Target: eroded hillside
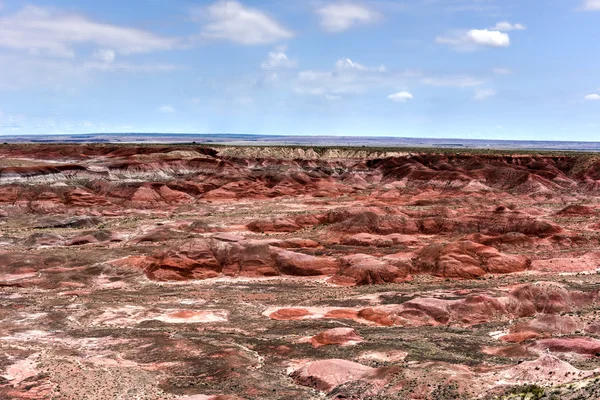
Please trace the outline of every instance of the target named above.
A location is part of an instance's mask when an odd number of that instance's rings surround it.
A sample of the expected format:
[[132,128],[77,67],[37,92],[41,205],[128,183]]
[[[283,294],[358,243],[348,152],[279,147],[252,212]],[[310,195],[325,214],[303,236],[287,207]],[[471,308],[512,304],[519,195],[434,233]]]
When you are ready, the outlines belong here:
[[600,318],[596,312],[600,298],[600,156],[568,154],[548,155],[321,148],[214,147],[185,145],[3,145],[0,154],[0,398],[19,399],[137,398],[142,399],[423,399],[526,398],[527,394],[568,399],[600,397]]

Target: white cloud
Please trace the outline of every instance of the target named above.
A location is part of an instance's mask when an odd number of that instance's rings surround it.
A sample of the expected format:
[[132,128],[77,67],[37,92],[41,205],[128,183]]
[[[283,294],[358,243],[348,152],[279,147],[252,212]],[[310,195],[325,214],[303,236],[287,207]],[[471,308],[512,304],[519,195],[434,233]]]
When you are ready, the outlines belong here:
[[347,69],[351,70],[353,69],[359,71],[373,71],[384,72],[386,71],[386,67],[382,65],[378,67],[371,68],[355,62],[348,58],[344,58],[346,59],[341,59],[336,62],[336,69],[341,70]]
[[295,34],[285,28],[272,18],[266,14],[259,10],[247,7],[234,0],[220,0],[206,8],[206,12],[210,21],[203,29],[199,38],[211,40],[224,40],[245,45],[254,45],[271,43],[286,39],[292,38]]
[[492,72],[497,75],[509,75],[513,73],[513,72],[510,68],[502,67],[497,67],[492,69]]
[[332,95],[328,94],[324,96],[327,100],[336,101],[341,99],[342,97],[338,95]]
[[584,100],[591,101],[600,101],[600,94],[589,94],[584,97]]
[[27,6],[15,14],[0,17],[0,47],[23,51],[36,55],[43,54],[60,57],[73,57],[75,53],[75,46],[86,43],[91,43],[113,49],[122,54],[142,53],[170,49],[178,45],[175,39],[160,36],[153,33],[137,29],[96,22],[82,16],[75,14],[60,13],[36,6]]
[[163,105],[157,108],[157,110],[158,112],[163,113],[174,113],[175,111],[174,107],[173,107],[170,105]]
[[326,30],[334,33],[343,31],[358,25],[364,25],[376,22],[381,18],[380,14],[362,5],[347,3],[340,3],[336,4],[331,4],[318,8],[316,11],[320,18],[320,25]]
[[474,99],[478,101],[482,101],[487,99],[496,95],[496,91],[492,89],[479,89],[475,91]]
[[182,70],[181,66],[170,64],[135,64],[123,62],[87,62],[80,65],[74,65],[74,68],[80,69],[84,71],[93,71],[116,72],[135,72],[142,73],[163,72],[167,72],[177,70]]
[[436,43],[449,45],[461,50],[472,50],[478,47],[490,47],[497,48],[510,46],[510,36],[506,33],[495,30],[479,29],[474,29],[449,37],[443,36],[439,36],[435,38]]
[[111,63],[115,60],[116,56],[116,54],[114,50],[108,49],[98,49],[100,50],[96,50],[93,54],[93,57],[102,62],[107,63]]
[[580,10],[587,11],[600,11],[600,0],[585,0],[580,8]]
[[514,24],[509,23],[511,22],[505,21],[500,21],[502,22],[498,22],[495,26],[490,28],[490,30],[496,31],[507,32],[517,30],[526,30],[527,28],[523,25],[518,23]]
[[417,70],[394,71],[379,67],[369,67],[348,59],[337,60],[331,71],[315,70],[309,70],[299,71],[295,79],[291,82],[293,91],[298,95],[319,96],[332,100],[350,95],[355,96],[377,90],[387,90],[391,87],[408,87],[416,83],[424,85],[440,87],[474,88],[483,84],[484,80],[468,75],[452,75],[428,76]]
[[317,71],[309,70],[299,72],[295,83],[295,87],[294,91],[298,94],[324,96],[329,94],[335,96],[350,94],[360,94],[374,88],[385,87],[398,84],[398,80],[404,76],[391,74],[376,68],[369,68],[353,62],[350,64],[342,60],[343,63],[337,62],[333,71]]
[[265,70],[269,70],[285,68],[295,68],[297,65],[296,61],[290,60],[285,52],[281,51],[277,51],[268,53],[267,59],[263,61],[261,65],[261,69]]
[[409,100],[413,99],[413,95],[410,93],[406,91],[401,91],[396,93],[388,95],[387,98],[392,101],[397,102],[405,103]]
[[469,76],[461,75],[457,76],[435,77],[423,78],[420,83],[431,86],[440,86],[467,87],[480,86],[483,82],[483,81],[473,77]]
[[300,95],[321,96],[328,96],[328,94],[326,94],[326,89],[323,87],[305,87],[299,86],[294,89],[295,93]]
[[510,39],[508,34],[497,31],[490,31],[486,29],[481,30],[470,30],[467,34],[468,39],[474,43],[480,45],[494,47],[508,47],[510,44]]

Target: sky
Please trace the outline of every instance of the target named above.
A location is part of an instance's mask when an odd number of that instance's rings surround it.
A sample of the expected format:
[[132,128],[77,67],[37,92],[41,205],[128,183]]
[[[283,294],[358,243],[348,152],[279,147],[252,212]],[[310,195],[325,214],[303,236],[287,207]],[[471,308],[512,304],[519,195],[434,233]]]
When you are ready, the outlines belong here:
[[600,0],[215,0],[209,1],[193,0],[0,0],[0,135],[120,132],[233,133],[498,139],[600,141]]

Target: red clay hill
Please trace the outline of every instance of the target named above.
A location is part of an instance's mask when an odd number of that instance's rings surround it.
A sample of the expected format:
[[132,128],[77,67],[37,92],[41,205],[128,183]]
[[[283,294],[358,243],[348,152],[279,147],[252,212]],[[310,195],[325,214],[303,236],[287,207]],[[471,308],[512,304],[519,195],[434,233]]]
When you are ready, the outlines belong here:
[[0,146],[0,318],[0,399],[138,398],[155,399],[445,399],[580,398],[600,398],[600,320],[597,314],[600,282],[600,156],[580,153],[547,154],[484,151],[212,146],[200,145],[25,144]]

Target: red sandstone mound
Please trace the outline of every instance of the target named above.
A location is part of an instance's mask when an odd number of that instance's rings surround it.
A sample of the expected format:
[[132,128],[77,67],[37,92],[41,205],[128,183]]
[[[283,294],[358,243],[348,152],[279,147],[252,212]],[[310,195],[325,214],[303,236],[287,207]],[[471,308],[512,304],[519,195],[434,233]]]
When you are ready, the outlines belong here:
[[208,241],[204,240],[192,240],[185,243],[176,249],[168,251],[154,258],[152,265],[146,269],[146,273],[150,279],[157,280],[180,280],[213,278],[219,276],[222,271],[222,267],[220,262],[215,257]]
[[317,257],[289,251],[283,250],[275,253],[275,257],[278,269],[281,273],[289,275],[304,276],[331,275],[337,272],[339,267],[335,260],[323,257]]
[[587,292],[570,290],[558,284],[541,282],[534,285],[523,285],[513,290],[510,294],[510,301],[509,306],[511,313],[519,317],[527,317],[535,315],[536,313],[547,314],[555,314],[580,309],[597,304],[598,300],[598,291]]
[[158,204],[165,203],[170,204],[188,202],[192,201],[194,199],[185,193],[169,189],[166,185],[158,185],[148,184],[137,188],[130,198],[131,206],[142,207],[154,206]]
[[393,215],[380,215],[372,211],[366,211],[330,226],[332,230],[348,234],[367,233],[386,235],[395,233],[410,234],[414,234],[420,232],[415,221],[405,216]]
[[368,207],[360,208],[354,208],[333,210],[322,217],[320,222],[330,224],[333,231],[351,234],[368,233],[372,234],[387,235],[396,233],[413,234],[417,233],[430,234],[437,234],[457,232],[464,233],[479,233],[496,236],[515,232],[530,236],[547,237],[560,232],[562,228],[547,221],[541,220],[521,211],[513,211],[502,207],[476,214],[463,217],[450,217],[448,213],[436,210],[433,214],[409,212],[413,217],[393,207]]
[[[498,299],[486,296],[473,295],[461,300],[445,300],[430,298],[420,298],[411,300],[398,307],[390,307],[390,313],[382,319],[385,325],[394,325],[429,326],[455,324],[467,326],[486,322],[501,317],[506,311],[503,305]],[[375,322],[382,317],[376,313],[371,315],[368,308],[359,312],[359,317]]]
[[391,370],[386,368],[373,368],[349,361],[341,359],[330,359],[311,362],[298,369],[291,374],[291,377],[299,384],[312,387],[324,392],[330,392],[337,387],[350,382],[363,382],[367,385],[366,390],[362,395],[373,395],[380,391],[390,378]]
[[597,214],[595,209],[590,207],[578,204],[574,204],[566,207],[560,210],[556,215],[564,217],[587,217],[594,216]]
[[538,340],[531,348],[541,352],[548,351],[552,353],[574,353],[582,355],[595,356],[600,356],[600,340],[586,337],[571,337],[569,338],[554,338]]
[[281,320],[285,321],[290,320],[300,320],[307,316],[311,314],[308,310],[300,308],[283,308],[278,310],[277,310],[269,315],[270,318],[276,320]]
[[363,206],[365,207],[356,206],[354,207],[343,207],[334,209],[329,211],[321,217],[321,222],[329,224],[337,223],[347,221],[348,219],[363,215],[363,214],[368,213],[379,215],[405,215],[396,207],[385,207]]
[[342,266],[339,273],[330,280],[333,283],[343,285],[363,285],[380,284],[406,281],[409,278],[410,264],[407,263],[397,262],[398,265],[392,265],[389,260],[380,259],[364,254],[358,254],[345,257],[340,261]]
[[503,274],[523,271],[529,268],[531,262],[525,257],[502,254],[496,249],[468,241],[462,241],[448,244],[440,243],[435,243],[424,248],[417,253],[414,260],[414,266],[417,273],[429,273],[435,276],[444,277],[470,279],[482,276],[488,273],[497,274]]
[[76,188],[68,192],[65,196],[66,201],[67,205],[77,207],[89,207],[106,206],[112,204],[107,199],[101,196],[96,195],[80,188]]
[[189,231],[197,233],[201,233],[218,232],[221,230],[218,226],[212,225],[204,221],[200,220],[196,221],[194,221],[185,228]]
[[213,248],[213,252],[223,267],[224,274],[231,276],[264,277],[273,276],[277,276],[281,274],[275,259],[275,252],[281,250],[271,247],[268,242],[256,241],[238,242],[234,243],[219,241],[212,242]]
[[134,238],[133,241],[135,243],[161,243],[170,240],[184,239],[189,237],[189,234],[173,229],[166,227],[159,227],[144,234]]
[[114,243],[123,241],[120,236],[110,231],[106,230],[101,230],[95,231],[84,232],[80,235],[73,237],[65,242],[65,246],[75,246],[95,243],[108,242],[112,242]]
[[316,348],[323,346],[330,345],[339,345],[346,346],[355,344],[363,341],[361,336],[357,334],[355,330],[351,328],[333,328],[320,333],[314,336],[310,339],[310,343]]
[[318,257],[290,251],[269,245],[272,241],[233,240],[220,240],[214,239],[192,239],[177,247],[151,257],[152,265],[146,269],[148,277],[155,280],[173,280],[204,279],[217,277],[222,274],[230,276],[265,277],[283,275],[306,276],[331,275],[337,272],[339,267],[336,261],[327,257]]
[[530,248],[534,247],[536,242],[535,239],[522,233],[516,232],[511,232],[496,236],[488,236],[480,234],[475,234],[468,237],[469,239],[477,243],[496,248],[501,251],[506,249],[515,250],[520,250],[526,248]]
[[546,221],[538,219],[522,211],[514,211],[501,206],[491,211],[486,211],[476,214],[467,216],[457,221],[456,225],[456,229],[464,233],[479,233],[487,235],[502,235],[515,232],[530,236],[547,237],[563,231],[560,227],[556,225]]
[[501,337],[502,340],[514,342],[517,337],[523,337],[522,333],[527,333],[528,338],[543,336],[572,334],[576,331],[581,330],[584,324],[576,318],[571,316],[564,316],[553,314],[549,315],[544,315],[524,322],[520,322],[512,326],[510,329],[511,334]]
[[290,218],[271,218],[267,219],[256,220],[252,222],[247,226],[250,231],[257,232],[294,232],[302,228],[292,219]]
[[164,201],[168,203],[183,203],[190,202],[194,200],[194,198],[186,193],[176,190],[171,189],[166,185],[161,185],[157,191]]
[[390,247],[394,245],[402,245],[409,246],[417,244],[418,240],[411,235],[394,234],[388,235],[375,235],[367,233],[361,233],[343,238],[341,242],[343,245],[367,247]]
[[212,190],[203,195],[202,198],[208,200],[227,200],[243,198],[260,199],[265,199],[269,198],[268,194],[269,190],[263,182],[245,179],[239,179],[239,178],[234,181],[225,184],[218,188],[219,189]]
[[[356,320],[358,322],[382,326],[431,326],[450,325],[469,326],[494,321],[498,321],[516,318],[532,317],[538,314],[554,314],[579,310],[597,305],[598,299],[598,292],[585,292],[569,290],[559,285],[541,282],[537,284],[520,286],[510,292],[507,296],[499,297],[494,297],[486,295],[469,295],[461,299],[451,300],[439,298],[416,298],[400,304],[393,304],[376,306],[359,309],[335,309],[322,314],[323,318]],[[315,318],[314,314],[305,309],[297,308],[289,310],[292,319]],[[285,320],[288,308],[271,312],[270,317]]]
[[315,248],[320,248],[324,247],[317,242],[313,240],[309,239],[295,238],[287,239],[282,241],[274,242],[272,246],[278,247],[286,249]]
[[[404,281],[410,278],[409,273],[428,274],[441,277],[469,279],[479,277],[488,273],[503,274],[522,271],[529,268],[531,262],[525,257],[502,254],[496,249],[468,241],[445,244],[438,243],[425,247],[415,255],[412,266],[406,260],[390,258],[379,259],[368,255],[357,255],[342,258],[341,269],[336,261],[330,258],[313,256],[286,250],[277,247],[290,247],[280,241],[249,241],[238,239],[234,241],[195,239],[188,242],[181,247],[156,256],[154,266],[146,272],[153,279],[204,279],[218,276],[222,273],[231,276],[276,276],[281,274],[298,276],[335,275],[331,281],[336,284],[351,285],[379,284]],[[307,244],[314,247],[313,243]]]
[[[539,338],[540,334],[536,332],[532,331],[518,331],[520,332],[506,334],[498,338],[502,341],[510,343],[520,343],[534,339]],[[511,347],[507,348],[502,348],[493,350],[487,349],[492,352],[488,354],[499,354],[497,355],[506,354],[517,354],[516,348],[520,348],[523,346],[519,346],[515,348]],[[526,348],[523,347],[523,351],[527,351]]]
[[57,194],[49,191],[41,193],[34,199],[29,202],[28,207],[31,213],[51,214],[59,213],[63,213],[66,209],[63,198]]

